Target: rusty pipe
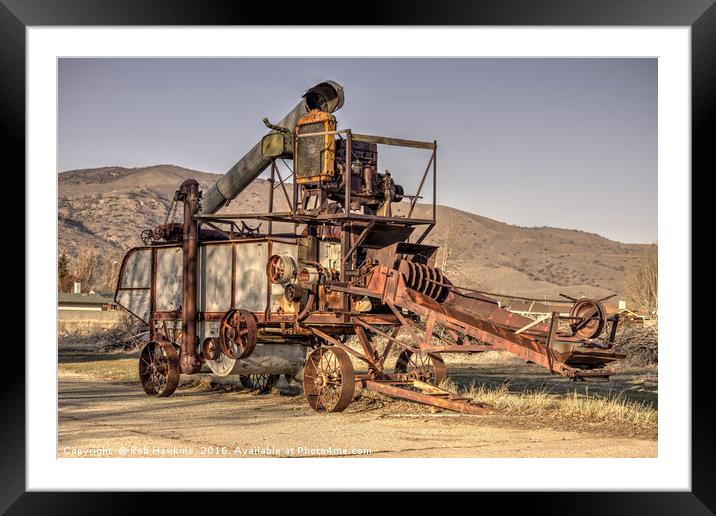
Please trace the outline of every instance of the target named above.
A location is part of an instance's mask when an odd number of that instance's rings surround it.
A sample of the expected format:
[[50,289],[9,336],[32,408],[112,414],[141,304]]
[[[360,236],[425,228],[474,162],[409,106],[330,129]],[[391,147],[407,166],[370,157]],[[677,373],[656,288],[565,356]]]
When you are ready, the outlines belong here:
[[182,250],[183,256],[182,292],[182,339],[180,353],[180,369],[182,373],[189,374],[198,372],[201,368],[202,362],[197,353],[197,309],[196,305],[197,291],[198,224],[194,216],[197,212],[201,195],[198,182],[192,179],[187,179],[181,186],[179,190],[179,199],[184,202]]
[[[265,170],[271,163],[271,158],[264,157],[261,152],[261,139],[243,157],[212,186],[203,200],[203,214],[213,214],[237,196]],[[334,81],[324,81],[310,88],[303,96],[301,101],[281,120],[276,125],[285,128],[293,132],[298,119],[313,109],[319,109],[326,112],[335,112],[343,106],[344,100],[343,87]]]

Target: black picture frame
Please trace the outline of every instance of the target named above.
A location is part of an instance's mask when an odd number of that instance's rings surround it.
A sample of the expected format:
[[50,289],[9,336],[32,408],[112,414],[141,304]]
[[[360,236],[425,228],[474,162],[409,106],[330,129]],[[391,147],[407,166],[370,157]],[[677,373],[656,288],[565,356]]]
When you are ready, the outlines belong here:
[[[307,9],[305,3],[281,4],[266,2],[228,1],[206,2],[183,0],[126,0],[119,2],[88,0],[0,0],[0,100],[5,160],[11,158],[9,170],[15,170],[4,178],[15,198],[27,199],[31,192],[25,192],[24,177],[16,171],[25,170],[25,29],[30,26],[147,25],[288,25],[323,23],[333,25],[488,25],[625,26],[691,26],[692,62],[692,170],[715,171],[713,152],[714,110],[712,101],[716,96],[716,9],[713,0],[500,0],[466,3],[424,0],[382,2],[364,1],[347,9]],[[712,430],[715,426],[713,388],[707,383],[711,377],[711,343],[707,340],[692,348],[692,492],[509,493],[509,511],[522,510],[532,513],[563,512],[578,514],[710,514],[716,510],[716,479]],[[25,355],[18,353],[16,339],[6,331],[7,356],[12,356],[12,366],[4,368],[1,401],[0,510],[13,514],[122,514],[152,503],[158,495],[147,493],[90,493],[26,492],[25,385]],[[481,493],[473,496],[483,508],[506,503],[499,494]],[[344,495],[341,504],[355,511],[370,504],[357,493]],[[190,496],[201,501],[202,495],[174,494],[162,503],[168,509],[174,505],[185,506]],[[24,342],[28,353],[42,352],[36,343]],[[409,502],[402,502],[392,509],[411,510]],[[684,342],[667,344],[689,346],[691,335],[685,335]],[[245,495],[225,494],[221,498],[245,499]],[[26,325],[31,319],[42,315],[25,313]],[[436,494],[437,503],[451,495]],[[212,504],[225,503],[212,494]]]

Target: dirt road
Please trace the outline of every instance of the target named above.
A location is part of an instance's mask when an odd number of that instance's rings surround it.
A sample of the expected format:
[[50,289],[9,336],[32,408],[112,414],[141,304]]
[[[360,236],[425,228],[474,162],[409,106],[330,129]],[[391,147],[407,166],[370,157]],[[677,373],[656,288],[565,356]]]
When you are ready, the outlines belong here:
[[621,437],[617,439],[602,435],[545,428],[521,428],[500,416],[469,416],[440,411],[404,402],[395,402],[369,396],[361,396],[341,414],[317,414],[308,407],[303,396],[286,389],[281,393],[258,395],[236,390],[223,391],[181,388],[170,398],[152,398],[144,395],[139,387],[100,379],[95,376],[61,369],[59,380],[59,420],[58,457],[95,456],[154,457],[161,456],[204,457],[312,456],[435,457],[654,457],[657,453],[657,441],[653,439]]

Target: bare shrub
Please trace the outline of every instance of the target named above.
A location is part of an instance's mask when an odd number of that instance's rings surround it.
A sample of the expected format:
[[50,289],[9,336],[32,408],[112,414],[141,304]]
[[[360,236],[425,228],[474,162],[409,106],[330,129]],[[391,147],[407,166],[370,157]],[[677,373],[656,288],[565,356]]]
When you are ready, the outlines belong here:
[[141,346],[146,339],[149,325],[128,314],[123,314],[116,324],[107,329],[87,326],[60,327],[58,334],[58,346],[63,349],[68,350],[121,351],[132,351]]
[[647,325],[636,322],[625,321],[621,326],[615,342],[615,351],[625,354],[627,358],[624,365],[634,367],[641,367],[654,365],[658,364],[658,328],[656,321],[658,314],[658,249],[657,245],[647,247],[643,254],[636,260],[625,268],[624,287],[629,300],[635,306],[635,311],[647,316],[653,320],[653,324]]
[[101,350],[105,351],[120,350],[132,350],[136,349],[142,345],[146,339],[149,329],[147,324],[128,314],[123,314],[117,324],[105,331],[101,338]]
[[647,247],[640,259],[634,261],[625,268],[624,285],[625,291],[629,299],[641,314],[657,317],[658,307],[658,249],[657,245]]
[[100,257],[99,253],[92,249],[83,249],[74,261],[70,265],[73,278],[82,284],[82,288],[86,291],[93,289],[98,278]]
[[622,323],[617,333],[614,345],[614,350],[627,356],[624,365],[630,367],[639,367],[652,366],[658,364],[658,333],[656,325],[646,326],[638,322],[628,322]]
[[104,258],[101,263],[101,283],[104,290],[112,291],[116,288],[122,257],[119,255],[111,255]]
[[102,254],[92,248],[85,248],[75,257],[68,256],[62,251],[58,260],[58,289],[62,292],[68,292],[72,290],[74,282],[80,282],[83,292],[103,290],[112,291],[116,286],[119,271],[122,257],[118,254]]
[[58,259],[58,291],[63,291],[63,284],[68,276],[67,261],[66,253],[62,253]]

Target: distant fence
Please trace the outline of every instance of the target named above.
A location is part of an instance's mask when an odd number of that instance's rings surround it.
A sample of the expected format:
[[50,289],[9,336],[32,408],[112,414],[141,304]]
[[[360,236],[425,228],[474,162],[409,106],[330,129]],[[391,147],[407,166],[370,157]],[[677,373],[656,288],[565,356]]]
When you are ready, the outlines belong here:
[[119,310],[74,310],[58,310],[58,330],[60,333],[64,332],[78,333],[91,332],[100,329],[107,329],[116,325],[119,321],[123,312]]

